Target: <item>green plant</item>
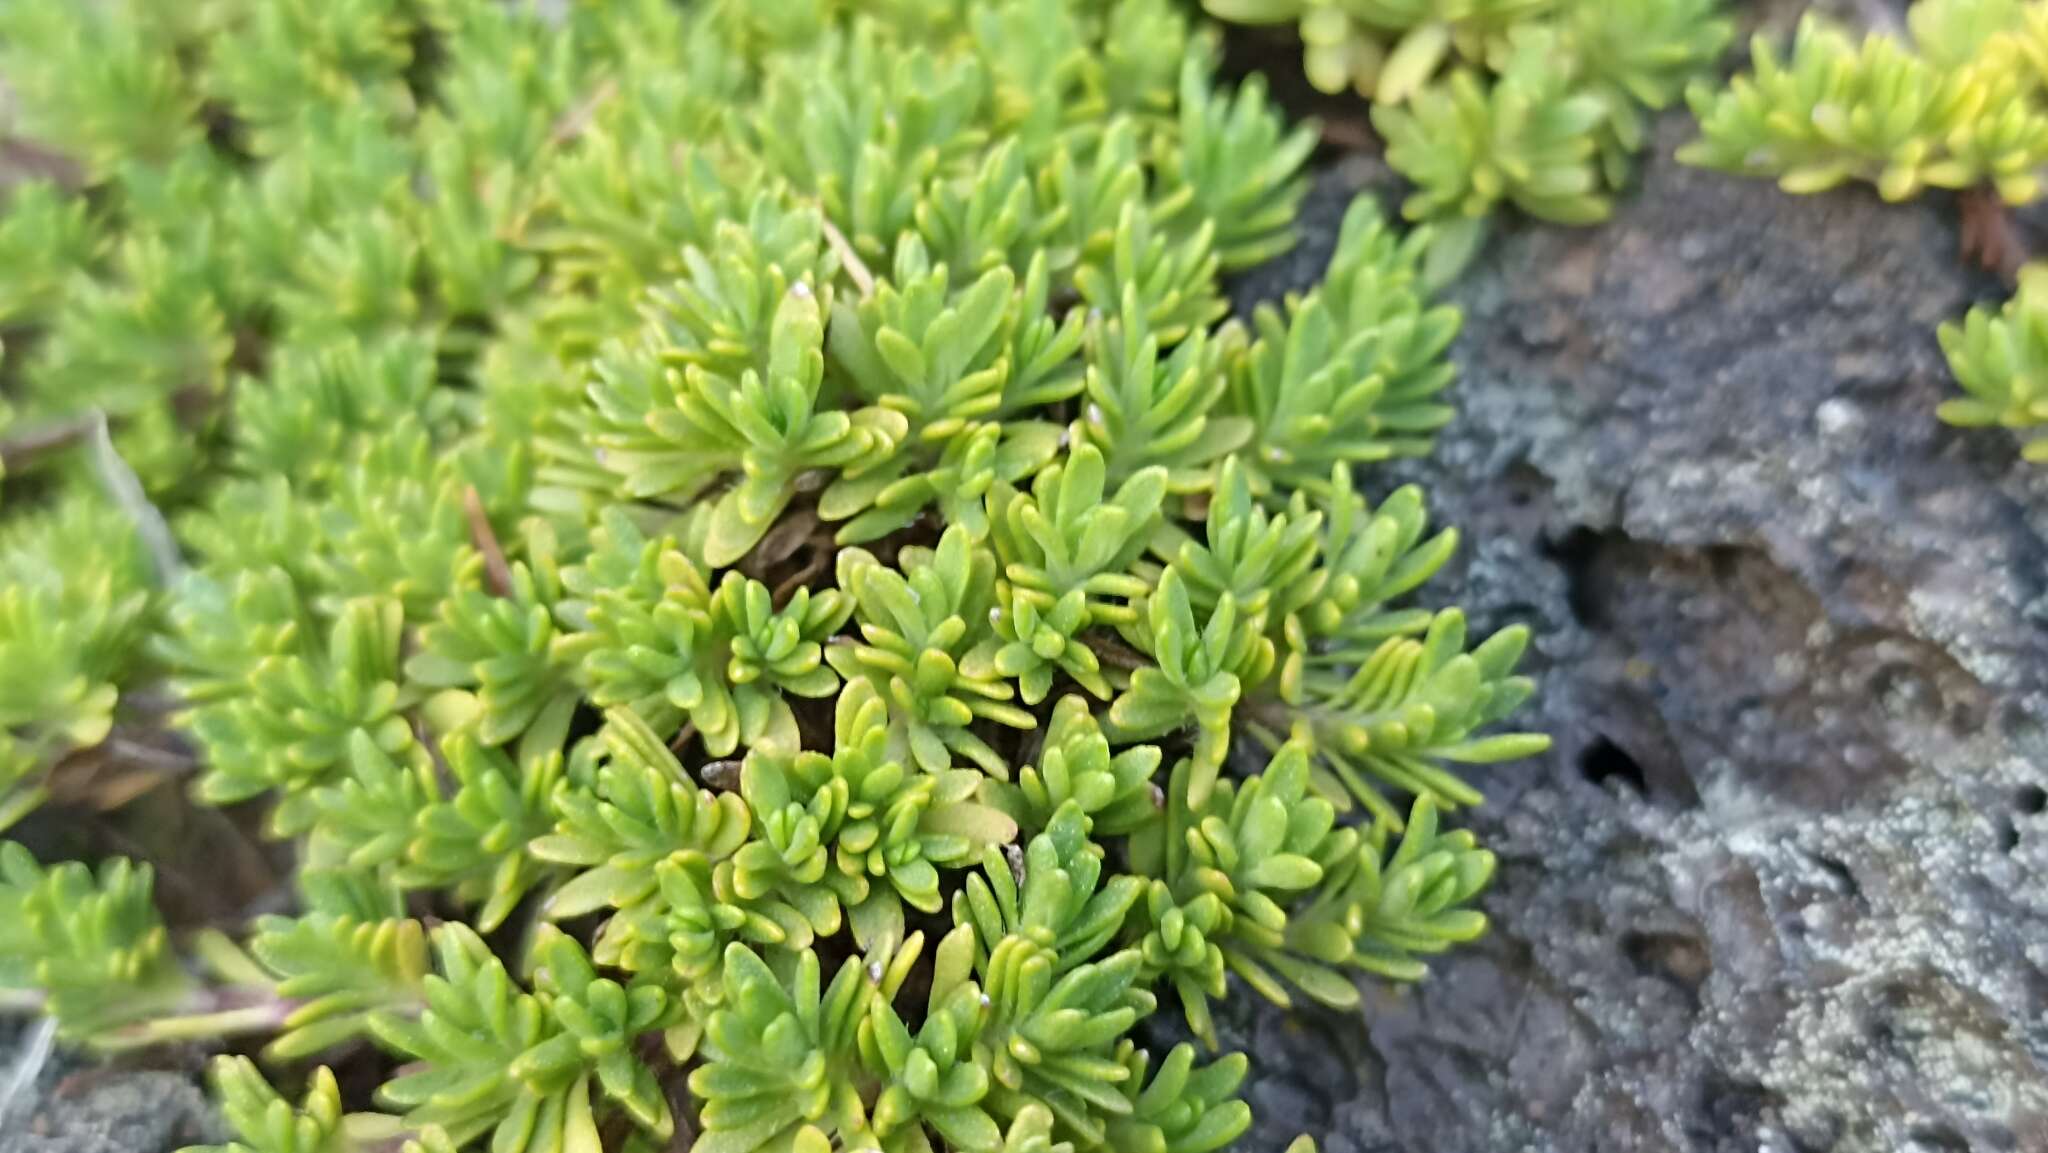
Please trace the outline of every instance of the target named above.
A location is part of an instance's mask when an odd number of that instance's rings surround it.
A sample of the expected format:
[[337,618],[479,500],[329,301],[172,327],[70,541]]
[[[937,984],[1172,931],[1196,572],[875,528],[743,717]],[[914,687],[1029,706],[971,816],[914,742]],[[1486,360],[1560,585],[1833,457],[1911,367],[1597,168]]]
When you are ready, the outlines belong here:
[[[1996,217],[1998,204],[2029,205],[2042,195],[2040,173],[2048,155],[2048,6],[2026,0],[1917,0],[1902,28],[1875,29],[1858,41],[1848,31],[1812,15],[1801,21],[1787,56],[1762,35],[1752,44],[1752,70],[1718,92],[1701,85],[1688,93],[1701,133],[1678,154],[1687,163],[1776,181],[1788,193],[1818,193],[1853,181],[1871,184],[1886,201],[1906,200],[1929,188],[1966,190],[1970,212]],[[1942,325],[1940,343],[1965,395],[1940,407],[1940,419],[1959,426],[2027,429],[2041,422],[2033,399],[2040,297],[2039,275],[1996,241],[1966,239],[1978,230],[1965,220],[1966,244],[1980,244],[1978,256],[2014,275],[2019,291],[2000,313],[1975,308],[1963,323]],[[2038,441],[2022,449],[2028,460],[2044,459]]]
[[2029,55],[2030,39],[2043,27],[2037,6],[2012,0],[1920,0],[1909,13],[1910,42],[1888,31],[1871,31],[1860,43],[1843,30],[1811,15],[1800,24],[1787,59],[1763,36],[1752,44],[1752,71],[1718,94],[1702,85],[1689,94],[1702,134],[1679,155],[1689,163],[1778,180],[1788,192],[1817,192],[1851,180],[1868,181],[1888,200],[1905,199],[1928,187],[1961,188],[1988,184],[2010,203],[2029,202],[2040,193],[2036,171],[2048,156],[2048,106],[2042,105],[2041,75]]
[[112,505],[89,492],[75,492],[50,507],[11,517],[0,529],[0,664],[9,671],[0,681],[0,831],[13,824],[42,800],[39,770],[73,751],[98,745],[112,730],[119,685],[134,676],[154,601],[148,564],[139,540]]
[[[216,1065],[217,1094],[247,1153],[647,1153],[689,1139],[700,1153],[802,1150],[1211,1153],[1246,1130],[1245,1056],[1146,1051],[1140,1030],[1169,992],[1201,1035],[1229,971],[1273,999],[1351,1004],[1356,974],[1415,980],[1428,956],[1476,934],[1492,857],[1439,817],[1478,798],[1454,767],[1539,752],[1542,737],[1494,731],[1529,693],[1520,628],[1467,646],[1463,616],[1410,603],[1453,548],[1410,488],[1369,503],[1351,470],[1426,449],[1443,423],[1456,314],[1429,301],[1422,234],[1400,235],[1365,201],[1350,212],[1322,287],[1231,322],[1219,276],[1288,248],[1309,145],[1250,84],[1219,86],[1212,42],[1165,0],[936,0],[872,5],[218,0],[176,11],[129,0],[72,8],[0,0],[0,58],[44,142],[74,152],[79,186],[23,188],[0,221],[0,303],[24,353],[7,363],[0,653],[35,675],[0,692],[0,781],[17,816],[65,765],[167,694],[194,755],[193,798],[249,811],[298,854],[298,901],[229,936],[179,931],[155,912],[147,866],[38,865],[16,846],[0,852],[0,1005],[55,1014],[67,1040],[101,1048],[254,1033],[291,1102],[245,1059]],[[347,1113],[337,1079],[293,1066],[341,1052],[375,1078],[377,1112]],[[1229,759],[1232,739],[1268,747],[1268,766]]]
[[1414,188],[1403,209],[1410,219],[1434,223],[1440,276],[1470,257],[1494,208],[1504,202],[1541,219],[1571,224],[1593,223],[1609,215],[1612,194],[1627,185],[1632,157],[1647,145],[1649,115],[1676,103],[1688,82],[1716,63],[1734,30],[1714,0],[1204,0],[1204,8],[1220,19],[1249,25],[1295,25],[1304,46],[1304,68],[1313,86],[1332,94],[1350,88],[1372,100],[1372,123],[1387,143],[1387,160]]
[[20,845],[0,842],[0,993],[12,1007],[49,1014],[59,1022],[61,1037],[100,1049],[115,1050],[188,1038],[273,1030],[282,1026],[287,1010],[275,1001],[246,1004],[245,991],[225,984],[209,988],[185,967],[153,902],[154,875],[150,867],[115,858],[96,874],[74,861],[44,869]]
[[[2002,427],[2025,431],[2048,422],[2048,398],[2041,395],[2048,382],[2048,283],[2043,283],[2048,269],[2036,263],[2021,271],[2018,292],[1995,312],[1988,306],[1974,307],[1961,323],[1943,323],[1938,332],[1941,346],[1966,396],[1944,401],[1937,412],[1942,420],[1961,427]],[[2021,453],[2029,461],[2048,461],[2048,443],[2035,439],[2024,442]]]
[[314,1071],[303,1102],[295,1106],[277,1092],[248,1058],[222,1057],[215,1060],[210,1076],[226,1122],[237,1133],[237,1140],[221,1146],[196,1147],[190,1153],[368,1153],[372,1150],[397,1148],[401,1153],[451,1153],[456,1147],[442,1129],[409,1130],[400,1119],[382,1114],[344,1114],[339,1087],[331,1070],[323,1066]]

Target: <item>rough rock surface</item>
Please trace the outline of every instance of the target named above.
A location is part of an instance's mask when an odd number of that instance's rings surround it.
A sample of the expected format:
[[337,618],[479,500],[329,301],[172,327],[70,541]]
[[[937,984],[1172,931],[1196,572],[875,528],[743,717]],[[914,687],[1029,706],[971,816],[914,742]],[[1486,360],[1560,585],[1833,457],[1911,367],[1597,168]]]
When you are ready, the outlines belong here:
[[195,1143],[225,1140],[228,1136],[210,1106],[196,1074],[200,1054],[179,1049],[150,1055],[153,1067],[105,1066],[60,1052],[41,1064],[32,1082],[21,1084],[19,1094],[10,1094],[19,1057],[32,1047],[25,1031],[0,1023],[0,1153],[167,1153]]
[[[1445,959],[1419,988],[1372,990],[1362,1019],[1301,1019],[1235,1002],[1230,1039],[1253,1054],[1258,1129],[1246,1148],[1278,1150],[1295,1131],[1325,1134],[1326,1151],[2048,1151],[2048,559],[2048,473],[2019,463],[2005,435],[1942,427],[1932,411],[1951,387],[1933,328],[1996,288],[1959,268],[1952,204],[1885,205],[1860,191],[1805,198],[1652,160],[1641,188],[1602,230],[1528,228],[1501,239],[1454,293],[1466,310],[1458,418],[1434,456],[1373,479],[1426,483],[1437,517],[1464,530],[1463,559],[1430,596],[1464,603],[1484,629],[1522,620],[1536,629],[1542,692],[1527,721],[1557,738],[1543,762],[1490,770],[1473,824],[1502,860],[1485,943]],[[1326,220],[1372,172],[1360,165],[1326,174],[1311,207]],[[1675,119],[1658,142],[1663,157],[1686,135]],[[1285,285],[1267,276],[1240,288],[1264,296]]]

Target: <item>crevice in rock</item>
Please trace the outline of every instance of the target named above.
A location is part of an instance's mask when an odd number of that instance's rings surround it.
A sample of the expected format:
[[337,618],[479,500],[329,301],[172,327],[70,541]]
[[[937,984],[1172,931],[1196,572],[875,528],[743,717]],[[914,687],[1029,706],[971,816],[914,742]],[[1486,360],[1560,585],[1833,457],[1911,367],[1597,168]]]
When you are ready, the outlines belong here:
[[1609,608],[1614,591],[1600,580],[1602,554],[1612,535],[1586,526],[1575,526],[1559,538],[1543,542],[1543,551],[1558,564],[1567,579],[1567,599],[1577,620],[1587,629],[1597,631],[1610,623]]
[[1642,767],[1629,753],[1603,734],[1598,736],[1580,751],[1578,761],[1581,772],[1589,782],[1603,787],[1612,782],[1625,786],[1639,796],[1648,794],[1648,784]]
[[1586,668],[1608,683],[1606,697],[1634,696],[1651,710],[1673,746],[1667,765],[1603,727],[1596,735],[1625,750],[1641,771],[1630,775],[1610,749],[1593,744],[1581,766],[1590,779],[1642,779],[1649,798],[1716,796],[1732,801],[1744,795],[1821,811],[1880,802],[1908,766],[1893,744],[1890,717],[1870,706],[1874,683],[1910,699],[1942,700],[1956,670],[1943,653],[1922,641],[1875,627],[1847,629],[1834,623],[1819,596],[1798,574],[1779,564],[1761,547],[1726,544],[1684,549],[1640,540],[1622,531],[1572,529],[1547,547],[1566,576],[1572,613],[1588,632],[1596,658]]
[[1824,854],[1813,854],[1810,859],[1830,878],[1838,894],[1860,904],[1864,903],[1863,891],[1849,866],[1835,857]]
[[1930,1153],[1972,1153],[1973,1147],[1968,1139],[1952,1128],[1945,1125],[1924,1125],[1914,1127],[1909,1133],[1909,1140]]
[[1700,1113],[1710,1121],[1709,1131],[1690,1135],[1713,1143],[1728,1134],[1760,1132],[1779,1106],[1779,1097],[1765,1086],[1752,1080],[1719,1074],[1709,1075],[1701,1086]]
[[1631,930],[1623,935],[1620,948],[1640,974],[1667,981],[1684,992],[1697,1012],[1701,987],[1713,970],[1712,959],[1706,942],[1697,935],[1688,933]]

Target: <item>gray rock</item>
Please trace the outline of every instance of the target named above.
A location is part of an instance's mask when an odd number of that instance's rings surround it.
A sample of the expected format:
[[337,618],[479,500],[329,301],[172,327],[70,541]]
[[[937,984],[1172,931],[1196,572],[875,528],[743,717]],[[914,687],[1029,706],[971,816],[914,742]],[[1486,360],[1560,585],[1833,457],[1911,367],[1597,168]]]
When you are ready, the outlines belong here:
[[[104,1065],[80,1055],[59,1051],[43,1064],[32,1082],[0,1117],[0,1153],[171,1153],[188,1145],[225,1140],[228,1135],[208,1102],[197,1075],[200,1055],[178,1049],[149,1054],[150,1067],[121,1064]],[[0,1023],[0,1083],[6,1083],[27,1045],[26,1030]]]
[[[1485,943],[1445,959],[1416,989],[1372,989],[1359,1021],[1286,1023],[1260,1007],[1233,1006],[1228,1039],[1253,1054],[1258,1127],[1246,1148],[1279,1149],[1296,1131],[1318,1132],[1332,1150],[1945,1151],[2048,1150],[2048,633],[2043,585],[2048,474],[2019,462],[2005,434],[1947,429],[1932,414],[1952,385],[1933,336],[1937,322],[2000,290],[1960,267],[1950,202],[1887,205],[1857,190],[1812,199],[1653,158],[1640,191],[1600,230],[1524,227],[1501,239],[1454,292],[1465,311],[1457,421],[1434,456],[1369,478],[1375,490],[1413,479],[1428,485],[1437,517],[1464,530],[1464,558],[1429,597],[1465,605],[1486,629],[1521,620],[1535,627],[1542,693],[1526,720],[1558,740],[1546,759],[1484,773],[1489,800],[1469,821],[1502,860]],[[1325,174],[1307,247],[1327,251],[1340,190],[1371,178],[1357,168]],[[1664,158],[1687,134],[1675,117],[1657,143]],[[1288,283],[1242,285],[1246,295],[1274,296]]]

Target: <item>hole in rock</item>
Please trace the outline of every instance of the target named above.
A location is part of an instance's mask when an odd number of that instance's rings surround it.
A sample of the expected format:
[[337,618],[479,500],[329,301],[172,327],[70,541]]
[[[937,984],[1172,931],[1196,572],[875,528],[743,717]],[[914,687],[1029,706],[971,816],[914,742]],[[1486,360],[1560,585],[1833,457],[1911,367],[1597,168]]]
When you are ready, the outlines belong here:
[[1567,593],[1570,606],[1577,619],[1588,628],[1600,628],[1610,620],[1606,599],[1608,582],[1602,579],[1599,562],[1605,540],[1599,532],[1580,526],[1546,545],[1544,551],[1564,569],[1568,582]]
[[2001,852],[2010,854],[2016,850],[2020,841],[2020,835],[2017,827],[2011,819],[2000,817],[1996,823],[1997,844]]
[[1691,994],[1696,994],[1711,972],[1712,962],[1705,944],[1697,937],[1686,933],[1631,931],[1623,936],[1621,943],[1624,954],[1641,973],[1670,981]]
[[1837,892],[1848,897],[1859,900],[1862,898],[1862,890],[1851,869],[1844,863],[1834,858],[1826,856],[1814,856],[1812,859],[1817,866],[1830,877]]
[[1605,735],[1600,735],[1582,750],[1579,757],[1579,764],[1582,774],[1589,782],[1603,786],[1610,781],[1617,781],[1629,787],[1639,795],[1647,794],[1647,780],[1643,768],[1635,758]]
[[1942,1151],[1942,1153],[1971,1153],[1973,1147],[1969,1140],[1952,1127],[1943,1124],[1917,1126],[1909,1132],[1908,1139],[1921,1149]]

